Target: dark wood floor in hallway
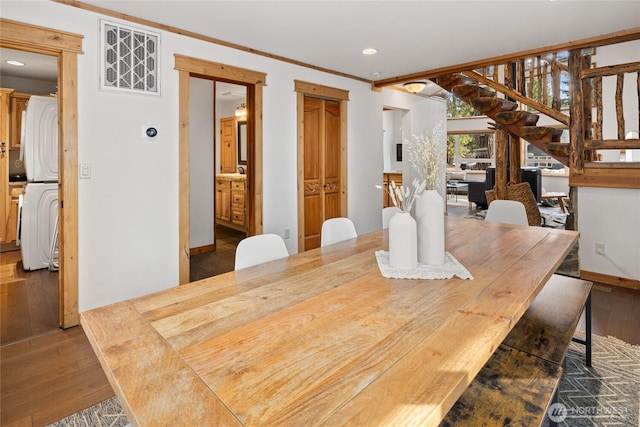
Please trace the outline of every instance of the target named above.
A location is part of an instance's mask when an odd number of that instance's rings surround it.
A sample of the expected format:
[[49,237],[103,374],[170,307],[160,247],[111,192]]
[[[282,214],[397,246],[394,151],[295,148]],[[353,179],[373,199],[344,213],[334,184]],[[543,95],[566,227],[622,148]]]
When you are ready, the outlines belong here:
[[[77,327],[64,331],[58,330],[4,345],[0,348],[0,373],[2,380],[0,384],[0,425],[13,427],[32,426],[44,426],[112,396],[113,392],[81,328]],[[593,291],[593,330],[595,334],[604,336],[611,335],[632,344],[640,345],[640,331],[637,327],[637,314],[640,310],[640,291],[619,288],[598,284]],[[200,264],[191,266],[194,280],[207,269],[207,265],[216,265],[220,272],[232,270],[236,244],[242,236],[231,233],[230,241],[223,243],[218,239],[216,255],[204,254],[192,258],[199,258]],[[457,203],[449,202],[449,216],[468,216],[469,211],[466,201],[461,200]],[[7,309],[3,298],[2,313]],[[5,282],[2,286],[4,292]]]

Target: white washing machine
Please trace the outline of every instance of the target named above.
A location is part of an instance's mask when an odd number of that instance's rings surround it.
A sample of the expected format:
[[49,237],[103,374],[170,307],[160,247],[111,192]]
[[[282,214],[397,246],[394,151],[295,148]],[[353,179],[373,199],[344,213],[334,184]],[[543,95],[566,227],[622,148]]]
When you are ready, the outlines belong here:
[[19,207],[20,217],[18,232],[21,250],[22,260],[24,270],[35,270],[49,267],[51,252],[51,246],[57,234],[58,194],[58,183],[28,183]]
[[26,175],[29,182],[53,182],[58,180],[58,102],[56,97],[30,96],[24,116],[23,134],[21,146]]

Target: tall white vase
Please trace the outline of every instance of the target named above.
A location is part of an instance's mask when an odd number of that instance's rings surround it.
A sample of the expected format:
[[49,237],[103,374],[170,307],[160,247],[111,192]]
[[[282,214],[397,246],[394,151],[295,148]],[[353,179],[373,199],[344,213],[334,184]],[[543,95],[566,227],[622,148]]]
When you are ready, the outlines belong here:
[[421,263],[431,265],[440,265],[444,263],[445,259],[444,212],[444,200],[436,190],[425,190],[416,198],[415,205],[415,211],[418,233],[418,258]]
[[408,211],[402,211],[395,214],[391,219],[389,223],[389,262],[392,267],[406,269],[412,269],[417,267],[417,225],[415,220]]

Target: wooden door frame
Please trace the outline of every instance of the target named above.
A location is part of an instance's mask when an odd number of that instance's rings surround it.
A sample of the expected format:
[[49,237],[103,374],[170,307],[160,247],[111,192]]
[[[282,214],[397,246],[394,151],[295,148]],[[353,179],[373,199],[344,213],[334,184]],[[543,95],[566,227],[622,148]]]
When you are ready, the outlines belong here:
[[82,35],[75,34],[0,18],[0,46],[8,48],[55,56],[58,58],[59,166],[59,196],[58,212],[59,222],[59,322],[62,329],[79,325],[78,300],[78,136],[77,118],[78,114],[77,89],[77,56],[82,53]]
[[254,123],[248,128],[247,163],[247,189],[249,208],[248,235],[261,234],[263,229],[262,218],[262,177],[263,173],[262,138],[262,96],[263,86],[266,86],[266,74],[233,66],[175,54],[175,69],[179,71],[179,245],[178,249],[179,267],[179,284],[189,283],[189,252],[190,248],[189,229],[189,194],[190,190],[189,173],[189,141],[190,137],[189,110],[190,77],[195,77],[247,85],[247,105],[249,117],[248,123]]
[[340,108],[340,149],[341,153],[340,166],[341,179],[340,180],[340,216],[348,216],[347,167],[347,103],[349,99],[349,92],[345,90],[297,80],[294,80],[294,89],[297,94],[297,184],[298,192],[297,196],[298,230],[298,252],[304,251],[304,140],[304,97],[308,96],[331,100],[339,102]]

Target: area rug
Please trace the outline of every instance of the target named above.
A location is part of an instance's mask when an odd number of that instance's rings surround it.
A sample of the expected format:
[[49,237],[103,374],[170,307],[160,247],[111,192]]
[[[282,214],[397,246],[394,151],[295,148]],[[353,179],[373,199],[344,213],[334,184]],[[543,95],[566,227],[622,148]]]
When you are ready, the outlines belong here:
[[128,421],[121,406],[115,396],[91,407],[87,408],[59,421],[49,425],[48,427],[123,427],[127,425]]
[[[568,353],[560,386],[560,405],[555,413],[561,426],[573,427],[612,426],[639,426],[640,383],[640,346],[633,346],[610,336],[606,338],[593,335],[592,368],[585,367],[584,346],[573,342]],[[117,399],[114,397],[50,425],[54,427],[121,427],[127,425],[127,419]],[[548,426],[548,420],[544,420],[544,427]]]
[[[572,343],[567,356],[559,387],[559,403],[550,408],[550,415],[555,415],[558,425],[572,427],[613,426],[639,426],[640,396],[640,346],[633,346],[613,337],[605,338],[593,335],[592,368],[585,367],[584,345]],[[543,426],[549,426],[547,418]]]

